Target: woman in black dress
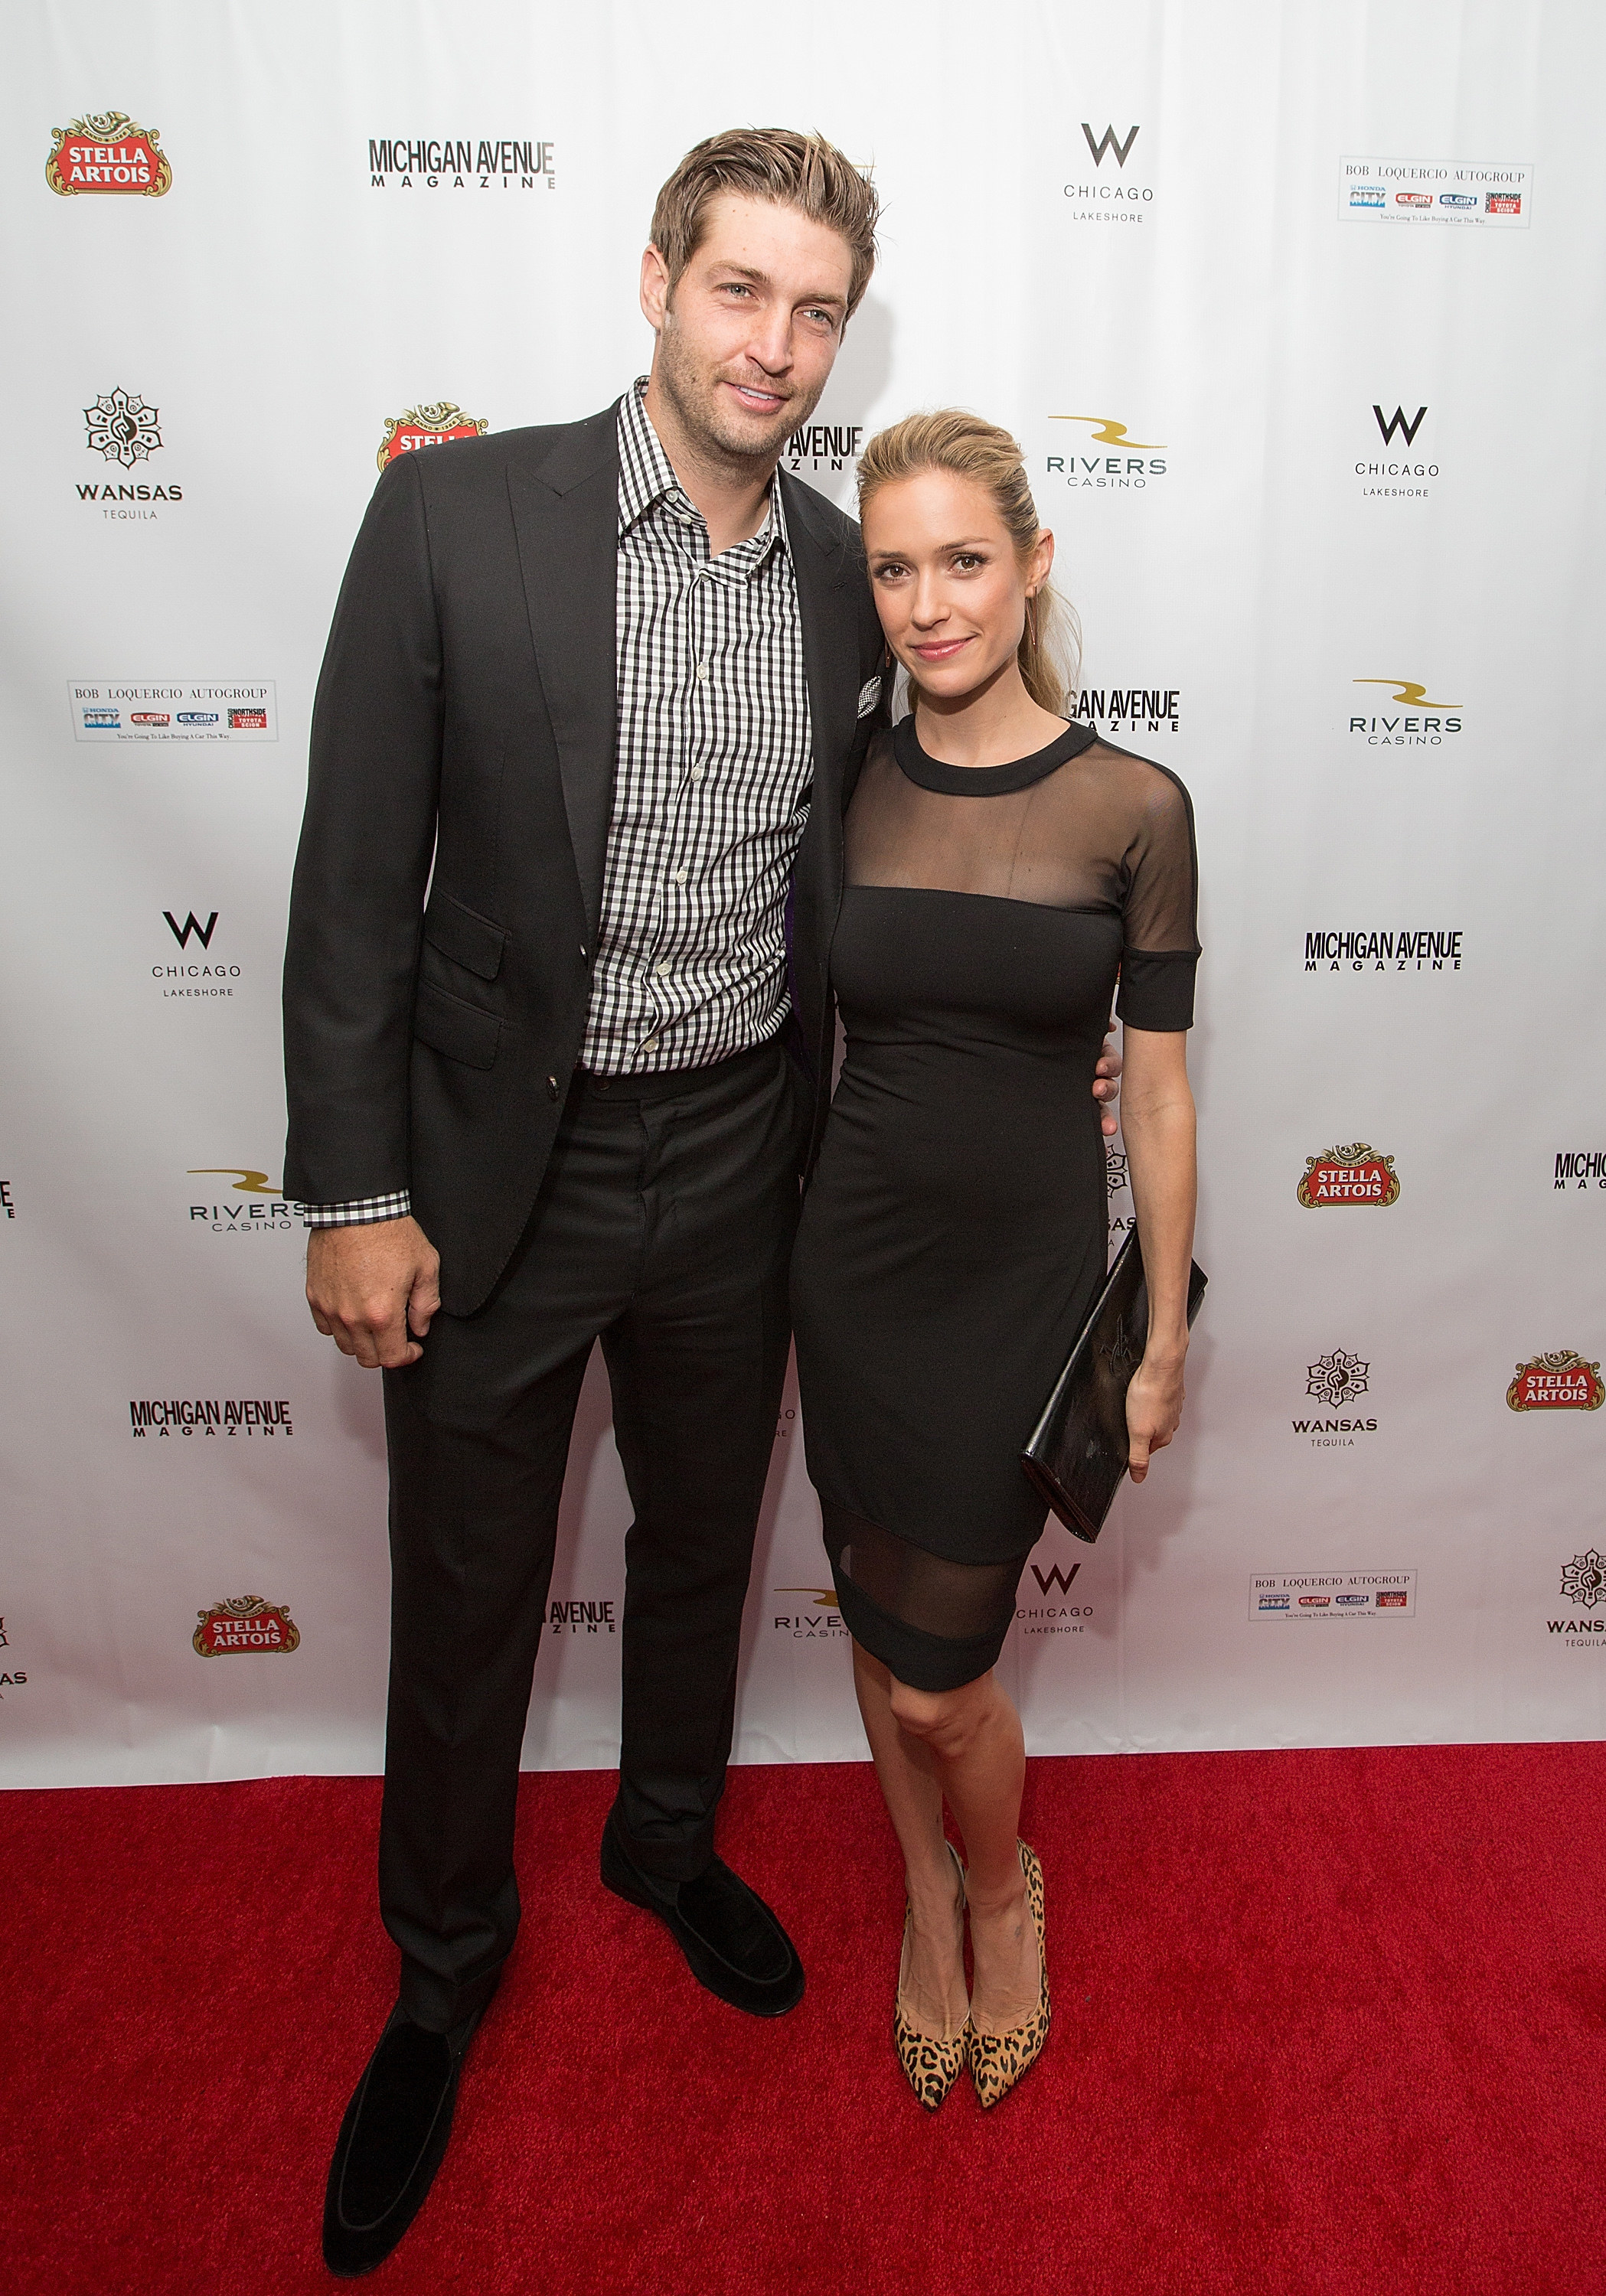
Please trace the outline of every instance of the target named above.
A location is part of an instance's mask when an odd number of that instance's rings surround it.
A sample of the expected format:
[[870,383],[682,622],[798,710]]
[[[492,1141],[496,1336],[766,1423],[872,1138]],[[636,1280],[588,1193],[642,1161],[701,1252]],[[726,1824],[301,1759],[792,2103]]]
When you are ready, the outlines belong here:
[[[967,2062],[984,2106],[1003,2095],[1041,2051],[1050,2023],[1040,1865],[1017,1833],[1025,1760],[1019,1718],[992,1673],[1045,1513],[1017,1459],[1107,1270],[1107,1188],[1098,1107],[1090,1092],[1118,977],[1124,1037],[1124,1131],[1151,1305],[1147,1349],[1128,1392],[1133,1480],[1180,1422],[1194,1201],[1194,1111],[1184,1063],[1196,956],[1196,869],[1190,800],[1177,778],[1066,718],[1067,683],[1057,674],[1051,536],[1040,528],[1016,442],[969,414],[915,416],[871,440],[858,474],[868,566],[891,654],[910,674],[912,712],[873,743],[846,815],[844,886],[831,963],[848,1048],[794,1255],[793,1302],[805,1441],[867,1734],[905,1861],[908,1904],[894,2033],[916,2095],[935,2109]],[[944,1800],[965,1841],[968,1870],[944,1838]],[[963,1938],[968,1914],[975,1988],[967,1999]]]

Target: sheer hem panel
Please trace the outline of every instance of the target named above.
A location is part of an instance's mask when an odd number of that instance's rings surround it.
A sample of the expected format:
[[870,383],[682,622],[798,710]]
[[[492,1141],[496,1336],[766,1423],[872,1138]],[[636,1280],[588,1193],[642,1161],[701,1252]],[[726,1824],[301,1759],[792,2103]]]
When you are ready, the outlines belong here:
[[1015,1611],[1017,1587],[1027,1556],[1024,1554],[1004,1563],[970,1564],[954,1562],[915,1546],[855,1513],[822,1501],[823,1532],[844,1620],[856,1639],[910,1687],[935,1690],[956,1688],[984,1673],[995,1663]]

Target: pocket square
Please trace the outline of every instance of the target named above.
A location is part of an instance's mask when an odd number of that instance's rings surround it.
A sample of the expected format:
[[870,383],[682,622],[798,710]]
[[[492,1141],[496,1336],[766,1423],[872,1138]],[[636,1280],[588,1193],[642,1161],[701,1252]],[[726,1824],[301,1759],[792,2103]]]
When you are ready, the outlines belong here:
[[861,719],[872,713],[880,697],[883,681],[882,675],[878,673],[865,682],[859,693],[856,718]]

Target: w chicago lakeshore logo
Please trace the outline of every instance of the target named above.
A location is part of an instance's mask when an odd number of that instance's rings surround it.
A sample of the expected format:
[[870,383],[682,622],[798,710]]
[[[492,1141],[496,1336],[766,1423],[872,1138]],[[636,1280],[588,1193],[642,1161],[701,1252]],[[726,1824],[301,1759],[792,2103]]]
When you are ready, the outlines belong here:
[[1135,122],[1120,130],[1110,121],[1100,127],[1085,119],[1081,124],[1082,143],[1071,147],[1071,177],[1062,184],[1062,196],[1069,219],[1079,225],[1138,225],[1153,211],[1157,192],[1145,166],[1134,156],[1141,126]]
[[1431,483],[1438,479],[1441,466],[1426,451],[1412,452],[1428,418],[1429,407],[1423,403],[1410,415],[1402,402],[1388,414],[1382,403],[1373,402],[1371,410],[1380,441],[1357,456],[1353,468],[1363,498],[1382,504],[1428,500]]

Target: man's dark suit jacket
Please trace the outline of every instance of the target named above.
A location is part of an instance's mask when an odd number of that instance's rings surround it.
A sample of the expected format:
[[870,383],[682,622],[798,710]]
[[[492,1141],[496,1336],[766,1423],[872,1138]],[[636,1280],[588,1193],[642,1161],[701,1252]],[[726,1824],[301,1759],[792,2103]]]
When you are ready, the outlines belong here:
[[[581,1046],[597,934],[616,748],[617,417],[612,409],[580,423],[515,430],[399,456],[380,478],[337,603],[314,709],[308,801],[293,881],[284,984],[289,1130],[284,1186],[303,1202],[341,1202],[409,1189],[415,1215],[441,1254],[441,1296],[448,1313],[470,1314],[488,1297],[530,1218]],[[782,472],[813,730],[813,799],[791,896],[791,982],[800,1047],[811,1067],[816,1144],[828,1100],[832,1016],[827,961],[841,891],[843,808],[874,723],[857,708],[884,655],[854,524],[816,493]]]

